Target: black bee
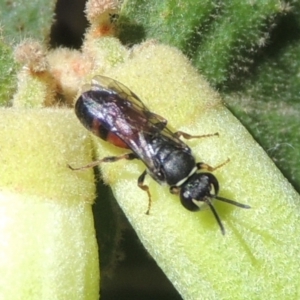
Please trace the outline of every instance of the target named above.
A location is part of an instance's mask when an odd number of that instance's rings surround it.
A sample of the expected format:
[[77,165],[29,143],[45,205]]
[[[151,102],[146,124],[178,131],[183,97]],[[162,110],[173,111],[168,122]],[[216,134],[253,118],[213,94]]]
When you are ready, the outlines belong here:
[[140,159],[146,166],[146,170],[138,177],[138,186],[148,194],[149,202],[147,214],[149,214],[151,203],[151,195],[148,186],[143,183],[147,173],[160,184],[166,184],[170,186],[170,193],[179,195],[182,205],[190,211],[199,211],[204,204],[208,205],[215,217],[220,227],[222,234],[225,234],[225,229],[211,201],[215,199],[243,208],[250,208],[250,206],[218,196],[219,186],[217,179],[211,172],[227,163],[228,161],[214,168],[204,163],[197,163],[189,148],[180,138],[190,139],[218,135],[217,133],[209,135],[193,136],[181,131],[173,132],[167,127],[167,120],[160,116],[150,111],[132,91],[118,81],[102,76],[95,76],[91,85],[86,86],[75,104],[75,113],[83,125],[97,136],[119,147],[129,149],[133,151],[117,157],[113,156],[104,158],[78,169],[82,169],[95,166],[103,162],[113,162],[123,159],[131,160]]

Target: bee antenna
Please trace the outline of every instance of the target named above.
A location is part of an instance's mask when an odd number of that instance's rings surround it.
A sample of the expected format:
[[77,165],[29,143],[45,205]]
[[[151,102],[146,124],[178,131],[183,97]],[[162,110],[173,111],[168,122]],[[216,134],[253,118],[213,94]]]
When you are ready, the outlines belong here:
[[219,226],[221,230],[221,232],[224,236],[225,234],[225,229],[218,214],[213,205],[210,201],[207,201],[207,203],[209,206]]
[[225,198],[218,196],[213,196],[213,198],[217,199],[217,200],[231,204],[241,208],[247,209],[251,208],[251,206],[237,202],[236,201]]

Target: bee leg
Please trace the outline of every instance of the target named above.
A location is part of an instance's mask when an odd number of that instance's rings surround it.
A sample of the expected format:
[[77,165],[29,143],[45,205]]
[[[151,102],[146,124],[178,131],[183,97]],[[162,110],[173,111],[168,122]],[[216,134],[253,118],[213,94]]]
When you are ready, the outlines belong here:
[[139,176],[138,181],[138,186],[143,190],[146,192],[147,192],[149,201],[148,202],[148,207],[146,213],[148,215],[149,215],[151,206],[151,195],[149,189],[149,187],[148,186],[144,184],[145,176],[147,175],[147,171],[146,170]]
[[172,194],[179,195],[180,191],[181,188],[176,186],[172,186],[169,188],[169,192]]
[[215,136],[219,136],[219,133],[210,134],[202,135],[191,135],[182,131],[178,131],[174,133],[175,136],[179,138],[181,137],[185,137],[183,138],[190,140],[188,139],[199,138],[203,138]]
[[212,172],[222,167],[226,164],[230,162],[230,159],[229,158],[224,162],[215,167],[211,167],[211,166],[205,163],[201,162],[196,164],[198,170],[208,170],[206,171]]
[[106,157],[100,160],[94,161],[84,166],[75,168],[69,165],[67,166],[72,170],[82,170],[92,168],[104,162],[115,162],[122,159],[131,160],[138,158],[135,153],[127,153],[120,156],[112,156]]

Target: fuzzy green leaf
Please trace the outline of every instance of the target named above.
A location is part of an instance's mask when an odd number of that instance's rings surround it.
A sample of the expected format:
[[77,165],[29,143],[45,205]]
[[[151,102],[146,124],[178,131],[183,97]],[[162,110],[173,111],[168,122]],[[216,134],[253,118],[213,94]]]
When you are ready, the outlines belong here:
[[0,39],[0,71],[1,69],[0,76],[0,106],[7,105],[8,105],[9,101],[12,97],[12,95],[15,89],[16,83],[16,64],[13,59],[12,54],[12,48],[6,44],[5,43],[3,39]]
[[120,20],[120,37],[125,43],[136,42],[142,38],[153,38],[173,46],[177,47],[190,57],[194,64],[209,81],[215,85],[221,84],[227,81],[229,77],[234,75],[234,70],[245,64],[248,64],[250,54],[257,50],[260,41],[270,29],[270,23],[282,10],[279,0],[270,0],[262,2],[226,1],[221,2],[204,0],[196,2],[192,0],[186,1],[179,1],[169,0],[157,2],[152,2],[141,0],[132,1],[126,1],[123,5]]
[[54,14],[53,12],[56,1],[54,0],[49,1],[45,0],[34,0],[25,2],[20,0],[14,1],[0,1],[0,16],[3,33],[4,37],[8,40],[12,42],[18,42],[22,38],[29,38],[27,37],[35,38],[41,40],[45,38],[48,34],[52,23]]
[[265,52],[257,58],[253,72],[249,73],[248,76],[243,76],[238,84],[238,88],[228,88],[225,93],[226,101],[232,110],[239,118],[242,122],[251,132],[256,139],[263,147],[276,164],[295,187],[300,192],[300,171],[298,165],[300,158],[300,154],[298,150],[300,146],[299,115],[300,117],[300,83],[299,79],[300,59],[300,44],[299,40],[300,24],[300,4],[294,7],[293,13],[285,16],[281,21],[274,33],[274,42],[268,46]]

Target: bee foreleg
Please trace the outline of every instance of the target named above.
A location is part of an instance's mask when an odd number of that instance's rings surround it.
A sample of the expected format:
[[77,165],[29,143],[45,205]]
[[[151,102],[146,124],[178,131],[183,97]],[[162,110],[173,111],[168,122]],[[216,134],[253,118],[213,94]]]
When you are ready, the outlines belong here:
[[220,168],[226,164],[229,163],[230,159],[228,158],[226,161],[220,164],[215,167],[211,167],[211,166],[205,163],[201,162],[196,164],[196,165],[199,171],[200,170],[206,170],[210,172],[216,171],[215,170]]

